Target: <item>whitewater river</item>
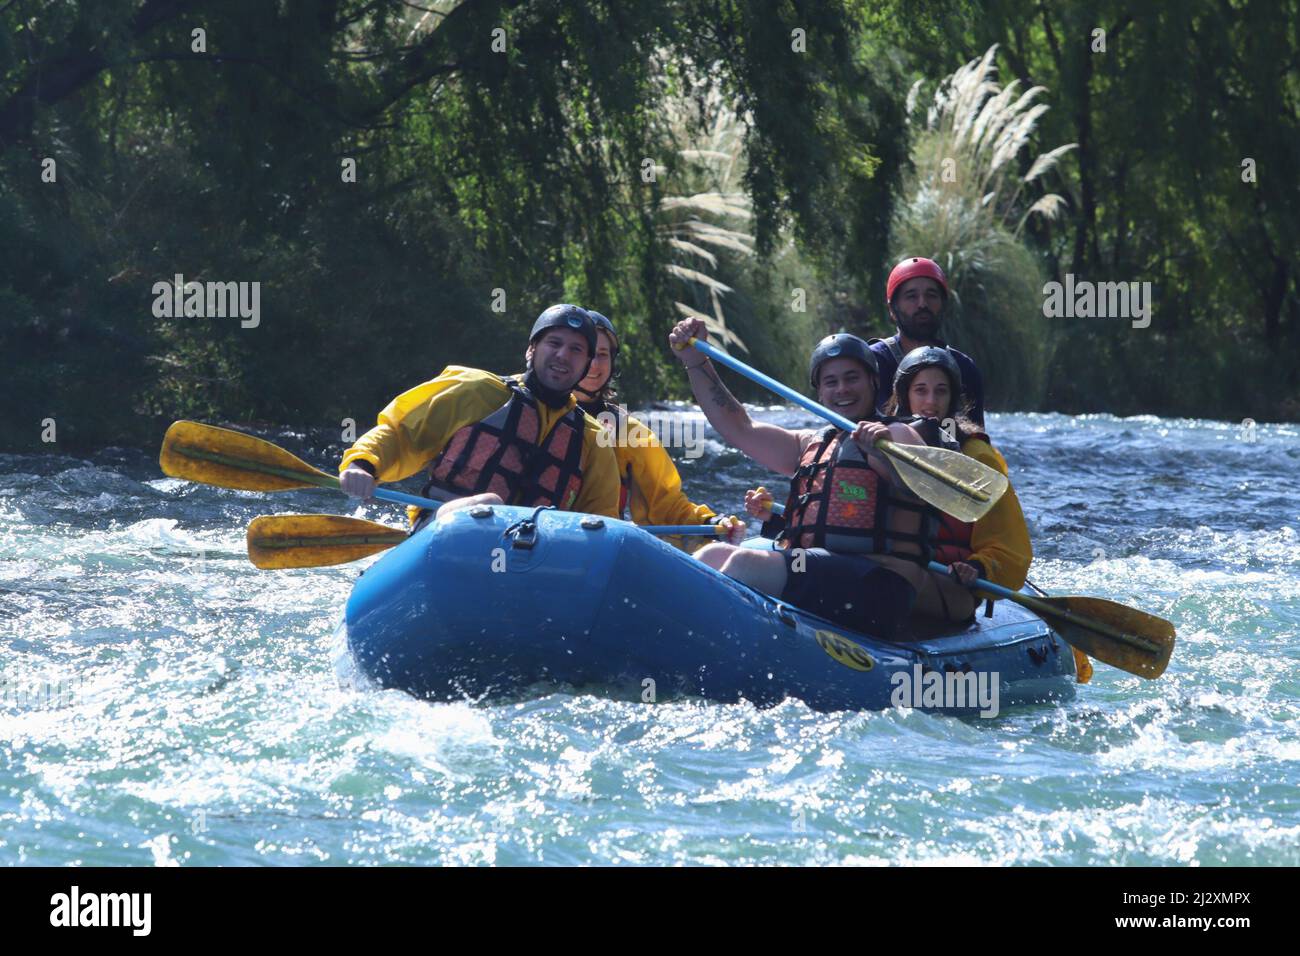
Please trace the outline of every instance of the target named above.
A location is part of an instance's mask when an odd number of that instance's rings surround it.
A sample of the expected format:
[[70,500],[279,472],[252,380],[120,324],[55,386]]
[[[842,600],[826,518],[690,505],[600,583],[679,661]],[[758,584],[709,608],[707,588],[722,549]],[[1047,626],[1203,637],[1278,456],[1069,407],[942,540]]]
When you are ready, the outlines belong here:
[[[638,704],[543,688],[532,698],[500,704],[438,703],[340,685],[334,631],[359,565],[275,573],[255,570],[244,556],[244,527],[259,513],[331,511],[396,521],[397,509],[381,504],[350,512],[344,499],[322,492],[263,495],[207,488],[164,478],[151,453],[110,449],[91,457],[0,454],[0,864],[86,864],[677,863],[1300,864],[1300,426],[1242,426],[1207,421],[1016,414],[989,419],[1030,521],[1037,556],[1030,579],[1052,592],[1097,595],[1136,605],[1175,622],[1180,640],[1166,676],[1151,683],[1101,665],[1071,703],[1010,708],[993,720],[940,717],[909,711],[817,713],[792,700],[769,709],[695,701]],[[737,509],[744,489],[773,478],[712,441],[701,458],[681,463],[688,491],[720,508]],[[265,435],[324,468],[338,458],[329,436]],[[812,424],[799,413],[768,409],[755,414],[785,424]]]

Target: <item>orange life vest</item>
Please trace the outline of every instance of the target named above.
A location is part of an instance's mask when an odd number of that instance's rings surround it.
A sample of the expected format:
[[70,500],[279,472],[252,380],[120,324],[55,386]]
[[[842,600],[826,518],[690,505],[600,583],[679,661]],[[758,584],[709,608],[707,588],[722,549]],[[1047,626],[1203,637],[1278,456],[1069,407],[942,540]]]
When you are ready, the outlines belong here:
[[581,453],[585,428],[583,411],[576,407],[557,421],[543,442],[538,445],[541,423],[536,399],[518,380],[503,379],[512,392],[506,404],[481,421],[457,430],[430,466],[430,477],[424,492],[436,486],[462,496],[490,492],[498,494],[505,503],[532,507],[550,504],[567,511],[578,498],[582,485]]
[[935,530],[934,511],[914,497],[905,497],[871,468],[861,450],[848,434],[832,426],[823,431],[805,450],[793,479],[785,513],[786,525],[779,538],[780,547],[825,548],[830,551],[890,554],[920,562],[929,561],[930,542]]

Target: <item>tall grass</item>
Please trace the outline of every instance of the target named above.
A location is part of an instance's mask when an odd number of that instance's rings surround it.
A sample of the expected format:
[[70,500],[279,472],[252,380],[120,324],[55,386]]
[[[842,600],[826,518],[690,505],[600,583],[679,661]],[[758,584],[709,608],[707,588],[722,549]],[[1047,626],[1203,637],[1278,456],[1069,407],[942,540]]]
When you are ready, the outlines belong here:
[[[675,162],[654,212],[669,258],[663,267],[671,278],[675,307],[680,316],[702,318],[715,344],[746,352],[746,360],[783,380],[798,382],[805,375],[807,350],[828,320],[829,303],[815,270],[800,253],[788,228],[783,229],[770,256],[759,259],[751,227],[753,212],[745,184],[748,162],[746,147],[750,118],[735,112],[715,85],[697,97],[667,96],[663,111],[667,141],[674,143]],[[738,377],[729,382],[736,394],[759,401],[770,401],[770,393]]]
[[946,270],[954,295],[944,326],[945,339],[973,355],[985,378],[986,401],[995,407],[1030,409],[1040,407],[1054,342],[1050,327],[1041,312],[1044,267],[1020,239],[1025,224],[1032,215],[1055,220],[1067,208],[1063,197],[1049,192],[1030,202],[1030,192],[1077,144],[1059,146],[1036,156],[1022,175],[1023,154],[1047,105],[1034,102],[1046,89],[1038,86],[1020,92],[1018,81],[1001,88],[997,81],[996,44],[980,58],[969,62],[939,82],[922,122],[915,120],[923,80],[914,85],[908,95],[909,122],[914,124],[911,170],[893,223],[892,246],[895,261],[909,255],[929,255]]
[[719,347],[749,349],[728,322],[723,299],[736,290],[719,276],[728,260],[741,264],[755,256],[755,238],[746,228],[752,219],[751,203],[742,186],[745,169],[745,122],[724,103],[715,87],[704,97],[702,122],[691,114],[696,104],[683,98],[669,98],[665,105],[667,133],[677,145],[677,167],[655,209],[658,233],[671,255],[663,267],[676,282],[675,307],[682,316],[701,319]]

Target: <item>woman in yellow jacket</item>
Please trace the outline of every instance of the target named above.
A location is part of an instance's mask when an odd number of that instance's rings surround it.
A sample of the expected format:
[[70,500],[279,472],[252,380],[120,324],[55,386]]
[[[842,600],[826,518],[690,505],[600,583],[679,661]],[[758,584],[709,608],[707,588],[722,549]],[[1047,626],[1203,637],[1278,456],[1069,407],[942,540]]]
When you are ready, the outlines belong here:
[[[594,357],[587,374],[573,390],[579,407],[605,425],[614,434],[606,439],[612,443],[617,462],[621,486],[619,513],[637,524],[667,525],[718,524],[728,528],[726,539],[738,544],[745,531],[745,523],[731,516],[719,516],[709,506],[692,502],[682,490],[681,478],[673,461],[652,430],[628,414],[626,410],[612,401],[616,394],[612,386],[620,343],[611,321],[599,312],[588,310],[596,324],[598,341]],[[676,537],[667,539],[691,551],[712,539],[705,537]],[[625,428],[618,423],[618,417],[626,417]],[[626,441],[616,439],[626,434]]]
[[[978,576],[1015,591],[1023,587],[1033,554],[1025,519],[1013,488],[1009,487],[1000,500],[982,519],[970,525],[943,514],[933,544],[934,560],[949,566],[952,575],[931,575],[934,584],[916,606],[923,613],[955,621],[968,619],[979,601],[968,587]],[[895,373],[892,396],[887,405],[888,415],[915,416],[934,421],[942,443],[956,448],[1005,475],[1008,469],[1002,455],[992,446],[986,434],[967,417],[959,368],[947,349],[933,346],[915,349],[904,356]]]
[[[1025,518],[1014,489],[1010,486],[989,513],[973,523],[965,523],[943,514],[933,543],[935,561],[948,565],[951,575],[928,573],[927,586],[920,591],[915,609],[920,613],[953,621],[968,620],[980,600],[969,587],[978,577],[1017,591],[1024,585],[1033,554]],[[1007,476],[1007,464],[984,432],[967,417],[959,367],[946,348],[922,347],[909,352],[900,362],[894,378],[893,395],[887,407],[887,414],[937,420],[944,434],[955,439],[960,451]],[[1086,682],[1093,672],[1086,656],[1074,650],[1079,681]]]

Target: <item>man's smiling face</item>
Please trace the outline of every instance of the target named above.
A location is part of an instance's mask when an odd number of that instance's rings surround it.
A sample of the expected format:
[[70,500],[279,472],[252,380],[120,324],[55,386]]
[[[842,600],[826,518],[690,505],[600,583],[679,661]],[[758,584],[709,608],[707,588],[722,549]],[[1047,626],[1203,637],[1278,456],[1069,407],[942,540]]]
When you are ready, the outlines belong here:
[[851,358],[832,358],[820,366],[818,377],[818,396],[821,403],[854,422],[865,420],[873,413],[875,405],[875,387],[873,378],[861,362]]
[[531,360],[533,369],[541,383],[548,388],[563,392],[570,392],[587,371],[589,357],[587,340],[581,333],[565,328],[553,328],[548,330],[529,346],[526,356]]

